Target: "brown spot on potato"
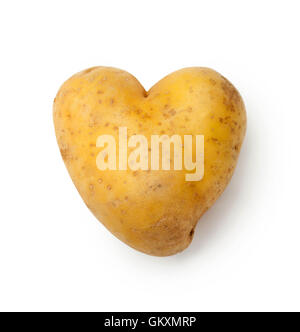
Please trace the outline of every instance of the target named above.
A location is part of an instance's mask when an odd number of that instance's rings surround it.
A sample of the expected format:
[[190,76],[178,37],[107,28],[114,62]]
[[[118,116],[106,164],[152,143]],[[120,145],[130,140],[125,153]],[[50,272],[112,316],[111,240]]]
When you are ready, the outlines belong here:
[[195,233],[194,229],[194,228],[190,231],[189,236],[190,237],[192,238],[194,235],[194,231]]
[[169,112],[170,115],[172,116],[176,115],[176,111],[173,109],[172,108]]
[[62,145],[60,149],[60,152],[62,157],[65,162],[69,161],[73,159],[71,154],[70,149],[68,145]]
[[151,116],[147,114],[143,114],[142,118],[145,119],[151,119]]

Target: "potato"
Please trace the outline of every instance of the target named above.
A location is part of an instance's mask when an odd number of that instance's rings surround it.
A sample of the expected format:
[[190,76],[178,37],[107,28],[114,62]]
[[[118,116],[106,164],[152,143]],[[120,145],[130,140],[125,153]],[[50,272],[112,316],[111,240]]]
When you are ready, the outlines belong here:
[[[198,67],[182,69],[167,76],[146,92],[136,78],[122,70],[106,67],[94,67],[76,74],[62,85],[54,101],[54,120],[58,144],[63,158],[70,175],[86,205],[111,233],[130,246],[144,253],[156,256],[166,256],[175,254],[187,248],[192,240],[196,224],[201,217],[223,192],[233,174],[246,130],[246,114],[244,104],[239,93],[229,81],[214,70]],[[184,135],[192,135],[194,142],[196,136],[204,137],[204,175],[195,180],[187,180],[186,174],[193,173],[185,167],[179,170],[172,167],[175,157],[172,152],[170,157],[171,169],[152,169],[150,164],[148,169],[131,169],[126,162],[126,169],[113,169],[100,170],[97,160],[102,156],[104,161],[108,159],[104,152],[105,144],[99,147],[99,136],[108,135],[116,140],[116,165],[120,166],[120,157],[118,153],[120,146],[119,128],[127,128],[128,138],[135,135],[143,135],[149,144],[147,151],[149,165],[151,158],[151,140],[153,135],[177,135],[182,140],[181,151],[185,154]],[[191,155],[196,159],[195,144]],[[135,149],[128,147],[128,156]],[[159,158],[163,158],[162,151]]]

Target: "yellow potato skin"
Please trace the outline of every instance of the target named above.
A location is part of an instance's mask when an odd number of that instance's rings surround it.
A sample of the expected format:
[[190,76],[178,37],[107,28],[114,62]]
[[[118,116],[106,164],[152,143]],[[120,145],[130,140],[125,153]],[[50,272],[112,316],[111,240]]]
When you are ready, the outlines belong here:
[[[193,237],[195,226],[200,218],[221,194],[230,180],[236,165],[246,128],[246,112],[241,96],[230,82],[214,70],[198,67],[181,69],[165,77],[146,92],[137,79],[125,71],[108,67],[94,67],[79,73],[67,80],[60,89],[54,101],[54,119],[57,141],[66,166],[75,185],[87,206],[100,221],[117,237],[130,246],[142,252],[156,256],[167,256],[175,254],[188,247]],[[119,126],[128,128],[128,137],[135,134],[141,134],[147,137],[149,143],[152,134],[205,135],[205,167],[203,180],[196,182],[185,182],[186,170],[178,171],[118,171],[100,171],[96,165],[96,156],[102,150],[96,147],[97,138],[104,134],[113,135],[118,143],[118,130]]]

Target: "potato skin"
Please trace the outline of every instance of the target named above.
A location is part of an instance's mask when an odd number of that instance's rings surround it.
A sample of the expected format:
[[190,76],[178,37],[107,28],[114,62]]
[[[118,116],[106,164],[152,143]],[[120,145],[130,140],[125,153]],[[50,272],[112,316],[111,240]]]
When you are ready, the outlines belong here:
[[[200,218],[222,193],[230,180],[236,165],[246,129],[246,112],[241,96],[230,82],[214,70],[199,67],[187,68],[175,72],[165,77],[146,92],[136,78],[123,70],[107,67],[94,67],[79,73],[67,80],[60,89],[54,101],[54,119],[57,141],[66,166],[75,185],[87,206],[100,221],[117,237],[130,246],[149,255],[160,256],[167,256],[175,254],[187,248],[192,240],[195,226]],[[99,135],[108,134],[113,135],[118,143],[118,130],[119,126],[128,127],[128,137],[134,134],[141,134],[147,137],[150,143],[150,136],[154,134],[205,135],[205,169],[204,178],[198,182],[185,182],[186,170],[178,171],[99,171],[96,165],[96,157],[100,150],[95,144]]]

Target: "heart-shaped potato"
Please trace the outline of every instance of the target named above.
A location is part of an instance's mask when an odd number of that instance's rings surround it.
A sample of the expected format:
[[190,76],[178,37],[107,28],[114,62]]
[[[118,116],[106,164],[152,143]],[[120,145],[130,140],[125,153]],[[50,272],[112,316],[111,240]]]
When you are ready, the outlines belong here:
[[[230,180],[236,165],[246,128],[246,112],[241,96],[230,82],[214,70],[199,67],[182,69],[167,76],[146,92],[136,78],[122,70],[106,67],[95,67],[76,74],[64,83],[58,93],[54,103],[54,119],[57,139],[63,159],[74,183],[84,201],[96,217],[118,238],[135,249],[151,255],[166,256],[178,253],[188,247],[193,237],[195,225],[200,218],[221,194]],[[186,175],[192,173],[191,169],[178,169],[173,167],[169,170],[151,167],[152,152],[150,143],[153,135],[179,136],[182,140],[181,151],[185,153],[184,136],[195,137],[204,137],[204,176],[188,180]],[[148,169],[130,168],[130,161],[120,164],[121,154],[126,158],[134,151],[134,147],[121,148],[120,137],[120,128],[127,130],[128,139],[135,135],[143,135],[149,144],[145,157],[150,165]],[[97,143],[104,134],[115,139],[115,161],[116,169],[101,170],[98,163],[105,146]],[[195,161],[197,148],[193,147],[192,156]],[[168,160],[175,163],[175,152]],[[107,152],[102,161],[109,157]],[[159,157],[164,158],[161,151]]]

